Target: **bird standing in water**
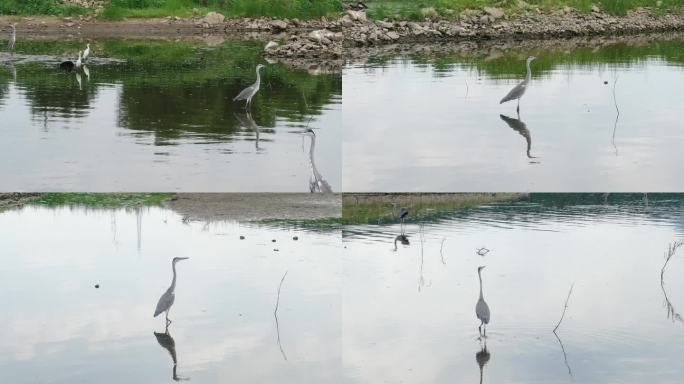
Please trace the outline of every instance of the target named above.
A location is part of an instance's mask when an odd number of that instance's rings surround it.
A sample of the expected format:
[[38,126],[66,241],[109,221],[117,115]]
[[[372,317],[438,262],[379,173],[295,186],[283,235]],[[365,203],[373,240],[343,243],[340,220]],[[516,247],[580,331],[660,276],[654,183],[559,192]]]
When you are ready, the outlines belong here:
[[12,31],[10,34],[10,36],[8,42],[8,50],[13,52],[13,49],[16,42],[16,24],[11,24]]
[[[480,332],[480,335],[486,337],[486,327],[490,320],[490,310],[488,306],[483,297],[482,284],[481,270],[485,268],[485,266],[479,266],[478,269],[478,274],[480,287],[479,298],[476,305],[476,317],[482,322],[478,328]],[[482,328],[482,327],[485,326],[484,334]]]
[[260,64],[256,66],[256,71],[257,77],[256,82],[239,93],[233,100],[234,101],[246,100],[245,109],[251,108],[251,101],[254,95],[259,91],[261,79],[260,78],[260,69],[264,67],[264,65]]
[[518,103],[517,107],[517,111],[519,114],[520,99],[525,93],[528,85],[531,80],[531,70],[530,65],[532,61],[536,60],[536,57],[532,56],[527,58],[526,65],[527,70],[525,79],[513,88],[500,102],[500,104],[513,100],[517,99]]
[[91,44],[87,43],[87,46],[84,52],[83,53],[83,60],[86,61],[90,55],[90,45]]
[[163,312],[166,312],[166,322],[167,328],[171,321],[168,316],[170,309],[173,304],[175,300],[175,296],[176,278],[177,277],[176,270],[176,263],[183,260],[188,259],[187,257],[175,257],[172,261],[173,278],[170,287],[166,291],[160,298],[157,305],[154,314],[154,318]]

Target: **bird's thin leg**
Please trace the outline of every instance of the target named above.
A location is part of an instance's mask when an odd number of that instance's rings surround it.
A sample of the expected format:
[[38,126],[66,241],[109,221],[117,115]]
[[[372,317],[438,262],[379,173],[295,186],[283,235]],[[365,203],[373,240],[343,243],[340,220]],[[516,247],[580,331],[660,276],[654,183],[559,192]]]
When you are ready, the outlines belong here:
[[482,336],[482,322],[478,328],[480,336]]
[[517,111],[519,115],[520,103],[520,98],[518,98],[517,101]]
[[169,318],[168,316],[169,312],[169,310],[167,310],[166,313],[166,320],[167,328],[169,324],[170,325],[172,322]]
[[484,325],[484,328],[483,335],[486,340],[486,325]]

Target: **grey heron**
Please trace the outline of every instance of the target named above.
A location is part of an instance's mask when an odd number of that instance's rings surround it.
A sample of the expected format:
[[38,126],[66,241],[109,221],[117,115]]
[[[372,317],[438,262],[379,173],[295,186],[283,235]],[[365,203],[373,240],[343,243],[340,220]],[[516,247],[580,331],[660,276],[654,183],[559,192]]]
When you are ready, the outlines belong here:
[[[488,306],[483,297],[482,284],[481,270],[485,268],[485,266],[479,266],[478,269],[478,274],[480,287],[479,298],[476,305],[476,317],[482,322],[478,328],[481,336],[486,336],[486,326],[490,320],[490,310]],[[483,324],[485,327],[484,333],[482,332],[482,328]]]
[[88,43],[85,45],[87,46],[85,50],[83,52],[83,59],[84,61],[87,60],[90,55],[90,44]]
[[241,91],[232,101],[237,101],[246,100],[245,109],[249,108],[251,105],[251,101],[254,95],[259,91],[261,79],[259,70],[265,66],[259,63],[256,67],[256,71],[257,77],[255,83]]
[[10,34],[8,42],[8,49],[9,51],[13,51],[14,46],[16,42],[16,22],[15,24],[11,24],[10,27],[12,28],[12,32]]
[[176,275],[176,263],[182,260],[189,259],[186,257],[175,257],[172,261],[173,278],[170,287],[166,291],[160,298],[158,302],[154,314],[154,318],[163,312],[167,313],[166,314],[166,322],[167,326],[172,323],[168,316],[170,309],[173,304],[175,299]]
[[332,193],[332,189],[328,182],[324,180],[322,176],[317,169],[314,157],[316,142],[316,134],[312,129],[308,128],[303,133],[311,138],[311,142],[309,152],[309,158],[311,173],[309,183],[309,188],[311,193]]
[[525,79],[514,87],[502,100],[501,98],[500,104],[513,100],[518,100],[517,110],[519,113],[519,106],[520,98],[525,94],[527,87],[531,80],[531,71],[530,66],[531,62],[537,58],[533,56],[527,57],[526,66],[526,70],[527,70]]

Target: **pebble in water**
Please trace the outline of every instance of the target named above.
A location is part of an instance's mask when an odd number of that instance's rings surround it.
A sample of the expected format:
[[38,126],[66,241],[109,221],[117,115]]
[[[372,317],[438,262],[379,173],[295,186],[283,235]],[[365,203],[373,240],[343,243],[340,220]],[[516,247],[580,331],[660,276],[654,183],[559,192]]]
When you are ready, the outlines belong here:
[[94,284],[96,285],[93,287],[98,288],[101,286],[99,284]]
[[244,240],[245,238],[245,237],[241,235],[240,238],[240,240]]
[[293,240],[297,241],[295,240],[298,240],[298,236],[294,236],[293,239]]

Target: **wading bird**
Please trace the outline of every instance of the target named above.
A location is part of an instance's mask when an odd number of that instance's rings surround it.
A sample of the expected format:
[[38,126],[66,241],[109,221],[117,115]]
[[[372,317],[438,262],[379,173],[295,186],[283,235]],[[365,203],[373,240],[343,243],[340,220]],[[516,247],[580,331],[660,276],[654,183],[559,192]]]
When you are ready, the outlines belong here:
[[87,60],[90,55],[90,45],[91,44],[87,43],[87,46],[84,52],[83,53],[83,59],[84,61]]
[[257,77],[256,82],[239,93],[232,101],[237,101],[246,100],[245,109],[251,107],[251,101],[254,95],[259,91],[260,87],[260,69],[264,67],[264,65],[260,64],[256,66],[256,71]]
[[77,60],[75,64],[75,68],[77,69],[81,68],[82,64],[82,51],[79,51],[79,55]]
[[317,168],[314,157],[316,142],[316,136],[315,132],[311,128],[307,128],[304,134],[310,137],[311,141],[309,152],[309,160],[311,172],[309,183],[310,193],[332,193],[332,189],[328,182],[324,180]]
[[527,70],[525,80],[521,82],[512,89],[500,102],[500,104],[513,100],[517,99],[518,103],[517,107],[517,111],[519,114],[519,106],[520,98],[524,95],[528,85],[531,80],[531,71],[530,66],[531,62],[537,58],[533,56],[527,57],[526,66]]
[[8,42],[8,49],[9,51],[13,51],[14,46],[16,42],[16,24],[11,24],[12,31],[10,34],[10,36]]
[[172,323],[168,316],[170,309],[173,304],[175,299],[175,295],[174,293],[176,285],[176,263],[182,260],[189,259],[186,257],[175,257],[172,261],[173,278],[170,286],[164,294],[160,298],[158,302],[154,314],[154,318],[163,312],[167,313],[166,314],[166,322],[167,326]]
[[[486,326],[489,322],[490,318],[490,311],[488,306],[483,297],[482,286],[481,270],[485,268],[485,266],[479,266],[478,269],[478,273],[480,288],[479,298],[476,305],[476,317],[482,322],[478,328],[481,336],[486,337]],[[483,324],[485,327],[484,334],[482,331]]]

